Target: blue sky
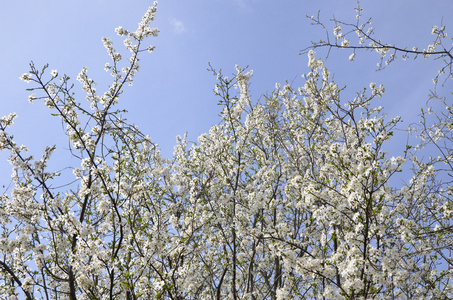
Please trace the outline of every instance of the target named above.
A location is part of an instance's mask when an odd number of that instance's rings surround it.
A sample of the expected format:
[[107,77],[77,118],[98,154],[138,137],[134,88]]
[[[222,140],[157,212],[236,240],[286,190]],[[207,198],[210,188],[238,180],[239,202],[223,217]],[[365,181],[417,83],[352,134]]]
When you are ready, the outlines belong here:
[[[189,131],[189,138],[193,140],[219,121],[218,115],[220,108],[212,91],[216,80],[207,70],[209,61],[216,69],[221,68],[225,74],[233,74],[235,64],[253,69],[252,96],[255,100],[273,89],[276,82],[293,81],[297,85],[303,85],[301,75],[308,72],[306,55],[299,55],[299,51],[322,37],[322,31],[310,25],[305,15],[315,15],[319,9],[325,22],[334,15],[341,20],[355,22],[355,0],[334,0],[311,1],[299,0],[161,0],[159,4],[154,25],[160,29],[159,37],[148,40],[157,47],[154,53],[142,55],[141,68],[132,87],[128,87],[120,100],[121,106],[129,110],[127,118],[160,145],[165,155],[170,156],[177,136]],[[46,145],[59,144],[61,152],[67,145],[59,120],[51,116],[42,103],[28,103],[27,85],[18,79],[21,74],[29,70],[28,64],[32,59],[38,67],[48,62],[50,67],[75,79],[82,67],[87,66],[89,75],[103,87],[111,78],[104,70],[104,64],[110,60],[101,42],[101,37],[112,37],[117,49],[122,49],[122,39],[116,39],[114,29],[119,26],[133,30],[152,1],[87,0],[69,1],[48,0],[44,1],[0,1],[0,26],[3,30],[0,51],[0,115],[16,112],[19,116],[12,131],[18,143],[27,145],[37,157]],[[342,50],[332,52],[326,64],[340,86],[348,86],[343,97],[353,97],[355,91],[368,86],[371,81],[384,84],[387,93],[375,106],[382,105],[390,116],[402,115],[407,124],[415,120],[420,107],[424,105],[439,64],[430,60],[398,61],[383,72],[374,72],[378,57],[373,53],[358,53],[355,63],[347,60],[351,52]],[[425,48],[432,41],[431,26],[444,24],[449,32],[452,27],[453,0],[387,0],[373,1],[361,2],[366,17],[372,17],[377,36],[387,42],[402,46]],[[10,173],[5,153],[0,153],[0,174]],[[443,90],[447,96],[452,89],[451,84]],[[2,174],[0,184],[6,184],[6,178]],[[81,91],[77,93],[82,101],[85,95]],[[64,158],[57,157],[57,162],[64,163]]]

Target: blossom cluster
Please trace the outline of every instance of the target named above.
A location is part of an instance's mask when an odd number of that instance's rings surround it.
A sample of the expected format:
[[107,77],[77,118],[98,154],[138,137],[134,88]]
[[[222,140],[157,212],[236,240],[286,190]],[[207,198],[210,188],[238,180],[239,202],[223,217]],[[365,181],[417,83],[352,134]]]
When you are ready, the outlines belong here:
[[[250,84],[253,72],[236,66],[236,73],[230,78],[211,68],[218,81],[214,90],[222,107],[220,122],[190,144],[186,136],[178,137],[172,159],[163,158],[157,145],[123,117],[125,111],[116,108],[125,83],[130,83],[138,70],[138,58],[144,38],[157,35],[157,30],[149,26],[156,11],[156,4],[147,11],[134,33],[120,27],[116,29],[132,57],[120,71],[122,58],[108,38],[102,39],[113,62],[105,65],[113,77],[112,85],[100,96],[85,67],[77,77],[88,104],[77,101],[67,76],[59,77],[58,71],[38,71],[34,66],[20,78],[33,84],[31,101],[42,99],[47,107],[66,124],[69,152],[76,164],[54,172],[51,162],[52,155],[60,145],[46,147],[41,157],[36,159],[7,132],[16,114],[0,118],[0,150],[10,151],[13,184],[10,192],[0,195],[0,253],[0,295],[12,299],[136,299],[445,299],[453,298],[451,246],[453,147],[453,116],[451,105],[444,100],[445,111],[422,111],[422,128],[418,132],[419,144],[414,147],[407,145],[399,155],[391,156],[384,150],[401,121],[399,117],[388,118],[374,102],[375,97],[384,97],[385,87],[373,82],[353,99],[344,99],[323,60],[317,58],[314,49],[308,52],[308,72],[299,86],[277,84],[272,92],[258,101],[251,100]],[[337,23],[333,31],[341,47],[351,47],[341,30],[342,23]],[[418,153],[433,145],[438,154],[423,159]],[[394,183],[400,173],[409,174],[407,182],[400,185]],[[366,40],[372,31],[359,27],[360,37]],[[433,34],[445,36],[444,28],[433,28]],[[384,57],[389,49],[375,44]],[[357,9],[359,19],[363,10]]]

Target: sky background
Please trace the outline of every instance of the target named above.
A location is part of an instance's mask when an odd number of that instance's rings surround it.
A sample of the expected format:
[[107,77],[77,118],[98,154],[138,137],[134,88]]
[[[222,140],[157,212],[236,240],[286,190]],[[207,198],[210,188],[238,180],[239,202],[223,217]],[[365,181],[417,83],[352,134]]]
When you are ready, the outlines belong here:
[[[154,26],[160,29],[159,37],[147,40],[157,48],[153,54],[142,53],[141,67],[132,87],[126,87],[119,104],[129,111],[127,118],[160,145],[165,156],[171,157],[176,136],[188,132],[190,140],[195,141],[198,135],[208,131],[211,126],[219,122],[220,108],[212,91],[216,82],[215,77],[207,71],[208,63],[226,75],[234,74],[234,65],[247,66],[254,71],[251,89],[252,99],[259,99],[261,95],[272,91],[276,82],[291,81],[297,86],[303,85],[301,75],[308,72],[307,55],[300,55],[300,51],[324,36],[320,28],[311,26],[305,15],[316,15],[319,10],[321,18],[327,22],[333,15],[340,20],[355,22],[355,0],[328,0],[316,1],[294,0],[269,1],[265,0],[160,0]],[[29,63],[32,59],[38,68],[49,62],[48,72],[53,69],[74,79],[78,97],[83,101],[85,96],[75,79],[83,66],[88,67],[88,75],[99,83],[98,92],[109,83],[111,78],[104,70],[105,63],[110,61],[101,41],[101,37],[111,37],[117,50],[123,49],[122,39],[116,37],[114,29],[119,26],[133,30],[152,1],[87,0],[69,1],[46,0],[42,1],[12,1],[0,0],[0,28],[3,28],[0,51],[0,116],[15,112],[19,115],[11,131],[18,144],[26,144],[38,158],[44,146],[57,144],[58,150],[54,163],[64,167],[67,157],[60,154],[68,146],[59,119],[50,116],[50,111],[39,101],[29,104],[28,99],[27,84],[18,79],[21,74],[29,70]],[[398,61],[382,72],[375,71],[378,60],[376,53],[357,53],[356,62],[348,62],[348,56],[353,52],[346,50],[332,51],[326,64],[339,86],[345,86],[344,99],[353,98],[356,92],[373,82],[384,84],[387,94],[375,104],[384,107],[389,116],[401,115],[405,121],[404,126],[417,121],[417,115],[424,104],[440,64],[432,60]],[[372,16],[377,36],[387,43],[403,47],[418,46],[422,49],[432,42],[431,29],[433,25],[446,25],[447,31],[453,34],[453,0],[381,0],[377,1],[362,1],[365,19]],[[7,153],[0,153],[0,189],[9,182],[10,167],[6,161]],[[441,92],[448,95],[452,89],[450,82]]]

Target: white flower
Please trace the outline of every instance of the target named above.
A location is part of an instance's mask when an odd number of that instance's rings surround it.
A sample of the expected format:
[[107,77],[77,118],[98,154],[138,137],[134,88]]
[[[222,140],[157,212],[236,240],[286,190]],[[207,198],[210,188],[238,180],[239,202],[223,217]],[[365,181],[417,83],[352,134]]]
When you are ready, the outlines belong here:
[[33,93],[29,95],[28,98],[28,99],[30,103],[34,100],[36,99],[34,94]]
[[435,34],[438,28],[438,26],[433,26],[432,29],[432,34]]
[[370,86],[371,89],[375,89],[376,85],[376,84],[377,83],[371,82],[369,86]]
[[58,74],[57,70],[52,70],[51,73],[52,77],[56,77]]
[[342,30],[340,26],[338,25],[337,24],[334,28],[334,34],[336,38],[336,39],[340,39],[342,36],[341,30]]
[[28,83],[29,83],[31,79],[31,75],[29,73],[25,73],[23,74],[19,77],[19,78],[24,81]]
[[29,277],[27,277],[27,279],[26,277],[22,283],[22,288],[27,291],[31,291],[31,290],[33,286],[33,279]]
[[33,234],[31,233],[35,232],[35,228],[32,225],[28,224],[25,226],[24,226],[22,230],[24,234]]
[[354,61],[355,57],[355,53],[353,53],[349,56],[349,60],[351,61]]
[[119,36],[123,36],[128,34],[128,31],[123,28],[120,25],[119,27],[115,29],[115,31]]
[[153,282],[153,284],[156,289],[156,290],[160,290],[164,287],[165,283],[165,282],[157,280]]
[[345,39],[345,40],[342,41],[341,46],[344,47],[348,47],[350,45],[350,41]]

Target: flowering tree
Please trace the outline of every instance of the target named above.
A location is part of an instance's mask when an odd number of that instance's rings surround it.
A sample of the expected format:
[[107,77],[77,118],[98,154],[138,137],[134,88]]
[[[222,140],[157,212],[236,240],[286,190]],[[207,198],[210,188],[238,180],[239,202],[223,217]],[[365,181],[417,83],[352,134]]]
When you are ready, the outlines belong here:
[[[431,32],[435,37],[432,43],[426,49],[420,50],[416,47],[410,49],[392,44],[387,44],[375,36],[375,30],[371,25],[371,19],[362,22],[363,10],[357,2],[355,23],[348,23],[335,19],[330,20],[333,24],[333,37],[329,32],[328,27],[318,17],[310,17],[313,25],[322,27],[325,32],[325,39],[314,43],[302,52],[310,53],[316,48],[328,48],[327,57],[332,49],[348,49],[353,51],[348,60],[353,61],[360,51],[376,51],[379,57],[378,70],[382,70],[397,59],[417,58],[422,57],[426,59],[432,58],[441,61],[442,65],[433,79],[434,87],[426,103],[427,109],[421,109],[420,118],[420,125],[409,129],[410,132],[415,132],[419,140],[413,151],[409,152],[410,146],[404,151],[405,157],[409,156],[412,166],[413,176],[407,184],[399,189],[392,188],[400,200],[388,208],[401,214],[396,219],[401,235],[399,243],[402,250],[394,253],[400,257],[400,262],[395,261],[394,264],[401,264],[402,269],[397,272],[391,272],[392,283],[391,296],[398,298],[426,298],[445,299],[453,297],[450,283],[452,262],[451,257],[452,224],[451,219],[452,184],[453,134],[453,118],[451,100],[438,95],[439,82],[443,88],[453,77],[453,49],[446,44],[447,35],[445,26],[433,26]],[[411,285],[412,289],[401,288],[403,283]],[[432,108],[444,106],[444,110]]]
[[71,154],[80,161],[80,166],[73,169],[74,182],[65,189],[54,188],[52,183],[61,174],[47,170],[47,164],[56,146],[46,148],[41,159],[36,160],[26,154],[27,150],[24,146],[18,146],[6,132],[16,116],[12,114],[0,120],[0,149],[11,151],[10,162],[13,167],[14,187],[10,195],[2,195],[0,207],[2,228],[0,269],[2,269],[0,294],[14,300],[20,290],[29,300],[38,297],[45,299],[122,299],[153,298],[155,294],[150,286],[155,284],[150,278],[162,268],[158,258],[166,241],[169,229],[164,220],[168,206],[162,202],[158,174],[153,174],[154,164],[160,162],[160,156],[148,137],[144,136],[133,126],[127,124],[121,117],[121,111],[115,108],[124,85],[131,82],[139,68],[139,52],[153,50],[152,46],[144,48],[143,41],[150,36],[157,36],[158,30],[150,27],[156,10],[156,3],[145,14],[136,31],[131,32],[120,27],[116,30],[119,35],[125,37],[124,43],[131,56],[125,67],[121,68],[122,56],[113,47],[110,39],[102,39],[113,64],[105,68],[112,73],[113,81],[104,94],[99,94],[95,87],[97,83],[87,76],[87,69],[83,69],[77,78],[83,86],[89,108],[77,101],[68,76],[59,76],[54,70],[47,74],[47,65],[41,71],[31,64],[30,72],[23,75],[22,79],[35,85],[29,90],[38,91],[39,95],[32,94],[29,99],[33,101],[41,99],[66,126],[66,134],[69,140]]
[[[48,163],[56,146],[47,147],[39,160],[29,156],[26,147],[17,145],[7,132],[15,114],[0,119],[0,149],[11,151],[14,189],[0,198],[1,229],[0,294],[14,300],[23,296],[27,299],[347,299],[447,299],[453,296],[451,259],[452,243],[452,144],[453,114],[445,98],[446,111],[422,113],[418,147],[407,146],[398,157],[391,157],[383,150],[401,118],[387,118],[380,107],[374,108],[374,98],[384,96],[384,86],[372,83],[352,100],[344,99],[322,60],[317,59],[313,49],[307,50],[310,72],[304,76],[305,86],[278,85],[262,102],[251,100],[249,88],[252,72],[236,67],[236,73],[230,78],[211,68],[218,81],[214,91],[222,108],[221,122],[199,137],[196,144],[190,146],[186,137],[179,137],[172,160],[163,158],[151,139],[125,120],[116,105],[124,85],[131,82],[139,68],[139,53],[154,48],[142,46],[146,37],[157,35],[157,29],[149,27],[157,7],[155,3],[146,13],[136,32],[117,28],[132,56],[122,69],[122,57],[105,38],[104,44],[113,62],[105,66],[114,79],[106,92],[100,96],[84,68],[78,77],[90,105],[77,102],[69,77],[34,67],[21,78],[33,84],[30,101],[42,100],[65,124],[71,154],[80,162],[65,186],[55,188],[53,183],[65,175],[49,170]],[[389,48],[406,55],[418,53],[376,42],[365,28],[369,23],[354,25],[360,44],[354,47],[342,34],[339,21],[334,20],[335,42],[320,42],[311,48],[330,47],[377,50],[384,61]],[[435,50],[446,36],[444,28],[435,28],[436,41],[430,53],[445,59],[446,73],[451,65],[451,53],[449,49]],[[412,177],[407,185],[393,186],[390,179],[403,170],[406,160],[411,162]],[[440,154],[424,159],[417,154],[426,147],[433,147]],[[362,40],[371,40],[370,46],[363,46]]]

